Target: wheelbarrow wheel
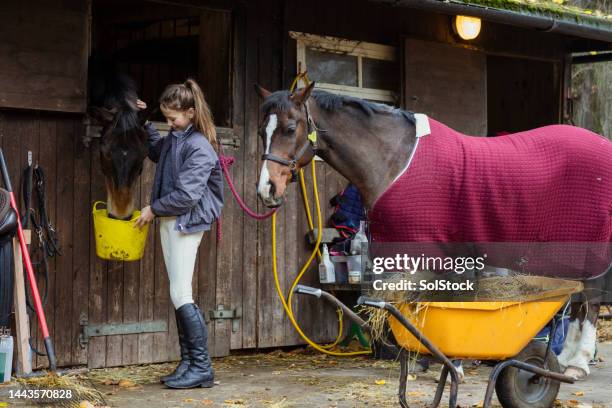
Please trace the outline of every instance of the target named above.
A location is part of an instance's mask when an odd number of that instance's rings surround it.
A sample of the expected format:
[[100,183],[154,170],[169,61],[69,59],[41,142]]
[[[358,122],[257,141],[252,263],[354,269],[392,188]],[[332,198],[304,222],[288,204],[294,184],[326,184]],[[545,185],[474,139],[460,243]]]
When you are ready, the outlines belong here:
[[[502,371],[499,376],[495,387],[497,396],[501,404],[505,408],[547,408],[553,406],[560,387],[560,382],[549,378],[536,376],[533,373],[510,366]],[[546,351],[546,343],[538,341],[531,341],[514,359],[543,368]],[[560,372],[560,367],[555,354],[551,350],[547,360],[547,368],[554,372]]]

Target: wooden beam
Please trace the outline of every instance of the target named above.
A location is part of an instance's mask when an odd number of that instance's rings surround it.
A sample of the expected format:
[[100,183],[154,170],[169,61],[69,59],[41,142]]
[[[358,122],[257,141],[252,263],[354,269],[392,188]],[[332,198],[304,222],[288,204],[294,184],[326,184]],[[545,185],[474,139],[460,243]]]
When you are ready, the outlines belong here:
[[[30,356],[30,351],[29,338],[30,334],[29,325],[29,320],[26,308],[26,297],[23,266],[22,255],[18,238],[16,236],[13,240],[14,274],[15,278],[14,285],[14,303],[15,315],[16,337],[16,350],[17,354],[16,367],[16,374],[21,375],[32,373],[32,366]],[[30,244],[31,234],[31,230],[24,230],[24,234],[26,239],[26,244]]]

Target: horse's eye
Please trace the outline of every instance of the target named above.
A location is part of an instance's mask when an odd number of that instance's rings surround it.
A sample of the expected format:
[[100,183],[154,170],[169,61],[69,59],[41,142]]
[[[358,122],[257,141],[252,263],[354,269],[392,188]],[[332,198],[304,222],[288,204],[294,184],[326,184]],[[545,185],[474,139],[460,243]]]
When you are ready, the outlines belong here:
[[296,126],[295,125],[291,125],[287,127],[287,132],[290,133],[294,133],[296,129]]

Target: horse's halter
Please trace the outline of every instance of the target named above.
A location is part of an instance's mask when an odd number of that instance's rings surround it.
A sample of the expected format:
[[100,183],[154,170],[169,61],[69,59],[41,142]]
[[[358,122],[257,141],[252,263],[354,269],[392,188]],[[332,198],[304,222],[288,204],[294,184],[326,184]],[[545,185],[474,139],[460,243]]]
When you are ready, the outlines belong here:
[[322,131],[316,127],[309,113],[308,102],[304,102],[306,115],[307,127],[307,140],[300,148],[290,161],[269,153],[262,155],[262,160],[269,160],[283,165],[289,167],[292,176],[290,182],[294,182],[297,181],[297,164],[306,152],[309,147],[313,150],[313,160],[317,152],[317,131]]

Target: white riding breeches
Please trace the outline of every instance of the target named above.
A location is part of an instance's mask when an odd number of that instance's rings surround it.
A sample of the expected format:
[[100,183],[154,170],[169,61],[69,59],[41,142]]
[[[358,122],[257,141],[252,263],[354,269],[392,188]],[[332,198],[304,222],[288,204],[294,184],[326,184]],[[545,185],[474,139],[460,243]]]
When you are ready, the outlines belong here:
[[160,220],[160,236],[162,249],[169,280],[170,296],[175,309],[179,308],[183,305],[189,303],[194,303],[192,289],[192,281],[198,248],[203,235],[203,231],[189,234],[185,234],[175,230],[176,217],[162,217]]

